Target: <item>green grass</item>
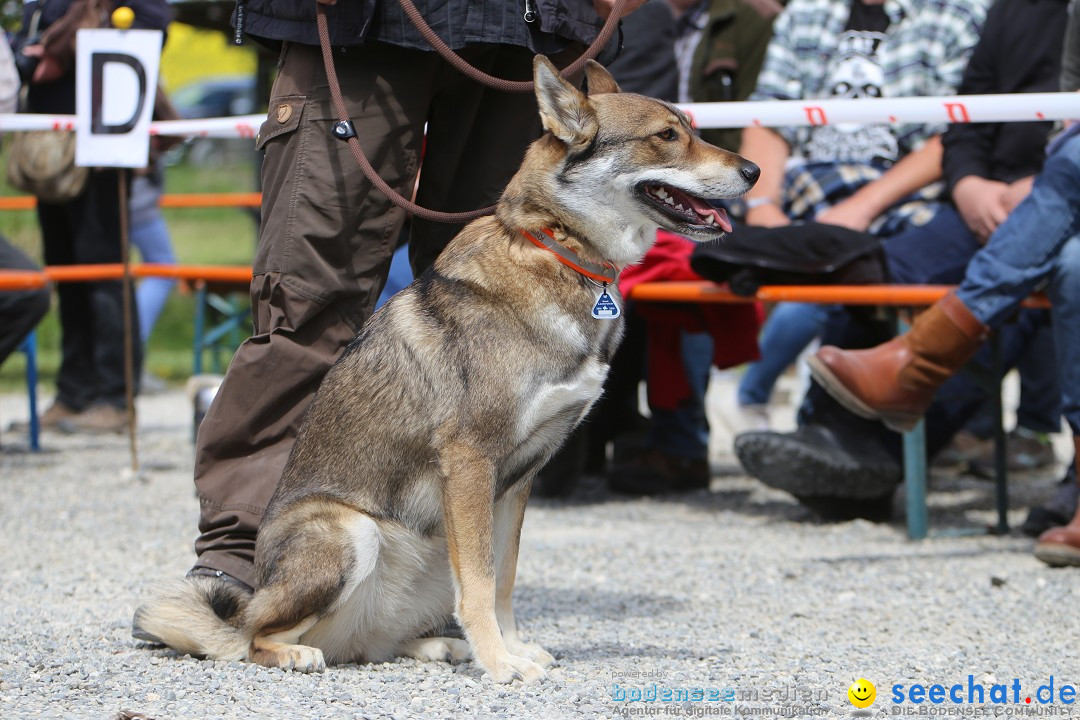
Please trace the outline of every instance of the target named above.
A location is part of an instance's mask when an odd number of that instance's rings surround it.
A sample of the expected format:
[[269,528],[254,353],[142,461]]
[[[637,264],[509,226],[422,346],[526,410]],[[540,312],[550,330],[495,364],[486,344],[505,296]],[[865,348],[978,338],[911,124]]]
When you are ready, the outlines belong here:
[[[210,208],[206,209],[169,209],[164,211],[178,260],[182,264],[249,264],[253,258],[256,239],[256,227],[252,213],[248,209]],[[171,382],[181,383],[192,373],[195,305],[195,291],[181,284],[172,294],[156,324],[147,349],[146,369]],[[239,192],[255,190],[254,154],[249,158],[214,167],[198,167],[181,164],[166,169],[166,193],[207,192]],[[0,232],[38,260],[42,259],[39,229],[35,212],[0,212]],[[47,387],[53,385],[59,364],[60,331],[54,298],[53,307],[38,327],[39,370]],[[24,385],[25,357],[16,352],[0,366],[0,391],[16,391]],[[0,182],[0,195],[17,194],[9,187]],[[209,369],[210,358],[207,354],[205,368]]]

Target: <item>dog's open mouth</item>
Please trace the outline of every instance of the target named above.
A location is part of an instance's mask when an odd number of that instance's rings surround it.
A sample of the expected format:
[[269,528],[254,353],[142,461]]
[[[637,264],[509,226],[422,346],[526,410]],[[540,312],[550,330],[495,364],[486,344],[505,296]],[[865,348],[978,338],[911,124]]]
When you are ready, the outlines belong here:
[[724,209],[712,207],[705,199],[697,197],[677,188],[660,183],[645,183],[638,187],[639,194],[667,215],[680,222],[700,227],[714,227],[725,232],[732,232],[732,227]]

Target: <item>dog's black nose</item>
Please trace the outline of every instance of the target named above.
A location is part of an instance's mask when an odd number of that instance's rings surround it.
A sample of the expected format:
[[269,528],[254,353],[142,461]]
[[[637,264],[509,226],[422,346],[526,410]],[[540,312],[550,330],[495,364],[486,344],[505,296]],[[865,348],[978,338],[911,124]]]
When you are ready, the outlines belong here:
[[760,178],[760,168],[755,164],[745,160],[740,168],[740,172],[745,179],[752,185]]

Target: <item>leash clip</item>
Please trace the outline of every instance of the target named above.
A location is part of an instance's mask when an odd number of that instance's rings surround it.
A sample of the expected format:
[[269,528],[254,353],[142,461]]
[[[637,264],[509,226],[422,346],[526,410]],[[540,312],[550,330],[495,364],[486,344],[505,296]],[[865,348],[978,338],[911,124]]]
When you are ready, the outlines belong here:
[[358,136],[351,120],[343,120],[334,124],[331,133],[337,139],[346,141]]

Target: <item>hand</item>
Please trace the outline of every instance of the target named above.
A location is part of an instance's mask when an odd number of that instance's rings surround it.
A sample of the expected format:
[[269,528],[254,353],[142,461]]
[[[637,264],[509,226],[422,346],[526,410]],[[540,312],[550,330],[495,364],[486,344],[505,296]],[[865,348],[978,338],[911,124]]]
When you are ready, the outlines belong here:
[[[594,9],[601,19],[606,21],[614,8],[615,0],[593,0]],[[622,18],[628,15],[647,1],[645,0],[628,0],[622,14]]]
[[748,210],[745,217],[746,224],[763,227],[779,227],[791,224],[791,220],[779,207],[772,203],[768,203]]
[[848,198],[820,212],[814,219],[819,222],[844,227],[854,230],[865,232],[877,215],[864,204],[852,198]]
[[1030,192],[1034,181],[1034,176],[1027,176],[1009,184],[1002,198],[1007,212],[1011,214],[1014,209],[1025,199]]
[[19,52],[27,57],[39,59],[31,80],[33,84],[57,81],[64,73],[63,67],[52,57],[46,54],[43,45],[39,44],[24,46]]
[[1003,197],[1010,186],[1002,182],[991,180],[977,176],[970,175],[964,177],[954,185],[952,192],[953,201],[969,229],[984,243],[1008,214],[1009,210]]

